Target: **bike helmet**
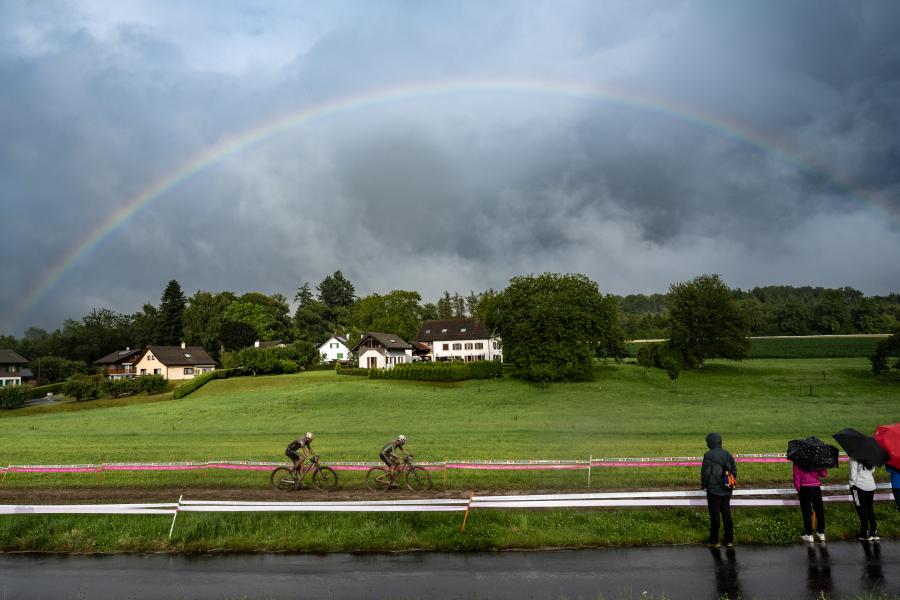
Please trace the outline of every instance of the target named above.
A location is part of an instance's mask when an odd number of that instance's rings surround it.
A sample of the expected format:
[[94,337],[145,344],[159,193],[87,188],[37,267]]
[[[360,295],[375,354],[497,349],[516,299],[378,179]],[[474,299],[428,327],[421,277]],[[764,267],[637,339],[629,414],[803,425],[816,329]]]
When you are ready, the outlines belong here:
[[304,437],[307,441],[312,441],[314,437],[314,436],[312,432],[307,432]]
[[399,445],[401,445],[405,444],[406,440],[406,436],[401,434],[397,437],[397,441]]

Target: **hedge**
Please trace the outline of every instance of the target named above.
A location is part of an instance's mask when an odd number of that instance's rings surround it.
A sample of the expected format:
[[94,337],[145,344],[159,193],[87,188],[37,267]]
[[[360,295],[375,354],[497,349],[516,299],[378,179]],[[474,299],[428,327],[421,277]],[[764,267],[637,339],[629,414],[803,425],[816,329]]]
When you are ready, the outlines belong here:
[[29,387],[28,399],[36,399],[44,397],[49,393],[54,394],[62,393],[66,382],[59,382],[42,386]]
[[335,369],[337,375],[363,376],[369,376],[369,369],[364,368],[350,367],[340,367],[340,368]]
[[369,369],[368,375],[370,379],[390,379],[432,381],[458,381],[470,379],[484,379],[496,377],[502,377],[502,365],[495,361],[477,361],[468,363],[458,362],[423,362],[399,364],[390,369]]
[[179,399],[185,397],[201,387],[213,379],[222,379],[231,377],[237,375],[242,374],[243,369],[236,368],[232,369],[217,369],[197,376],[183,384],[178,385],[173,391],[173,399]]
[[5,409],[10,409],[19,407],[23,405],[29,397],[30,390],[28,386],[20,385],[10,385],[8,386],[0,387],[0,408]]

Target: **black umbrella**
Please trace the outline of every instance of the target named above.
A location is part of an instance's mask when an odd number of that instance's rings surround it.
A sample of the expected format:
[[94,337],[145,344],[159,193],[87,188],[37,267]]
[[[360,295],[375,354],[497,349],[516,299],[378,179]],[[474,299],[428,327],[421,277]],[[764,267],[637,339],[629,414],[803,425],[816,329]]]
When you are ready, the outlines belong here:
[[833,436],[850,457],[860,462],[867,463],[874,466],[883,466],[890,458],[889,453],[879,446],[873,437],[869,436],[851,428],[846,428],[833,435]]
[[812,436],[802,440],[792,440],[788,442],[787,458],[802,468],[809,471],[821,469],[834,468],[838,467],[838,448]]

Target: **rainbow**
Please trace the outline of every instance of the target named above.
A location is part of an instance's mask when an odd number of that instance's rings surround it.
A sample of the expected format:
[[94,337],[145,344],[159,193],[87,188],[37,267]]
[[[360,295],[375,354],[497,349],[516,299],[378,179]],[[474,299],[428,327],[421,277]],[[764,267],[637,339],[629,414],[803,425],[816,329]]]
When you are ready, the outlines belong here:
[[22,297],[12,314],[12,322],[20,324],[35,305],[63,276],[113,232],[132,218],[137,212],[196,174],[232,155],[290,129],[346,113],[406,101],[466,94],[529,94],[608,102],[667,116],[730,138],[738,143],[753,146],[802,171],[820,178],[842,194],[858,196],[823,167],[799,155],[783,144],[728,118],[697,110],[679,103],[624,90],[596,85],[561,81],[524,79],[510,80],[466,80],[421,82],[370,90],[330,99],[268,120],[246,131],[224,138],[126,200],[82,239],[63,254],[38,278]]

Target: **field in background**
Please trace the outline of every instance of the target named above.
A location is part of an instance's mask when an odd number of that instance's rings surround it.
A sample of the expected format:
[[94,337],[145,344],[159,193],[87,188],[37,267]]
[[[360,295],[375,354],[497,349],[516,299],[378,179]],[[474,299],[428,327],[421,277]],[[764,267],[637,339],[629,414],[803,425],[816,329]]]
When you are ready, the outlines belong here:
[[[849,335],[845,336],[802,336],[780,337],[751,337],[751,358],[755,359],[772,358],[793,358],[797,359],[824,358],[851,358],[856,357],[867,358],[872,355],[878,342],[888,337],[887,335]],[[635,356],[638,349],[645,343],[641,342],[629,342],[627,346],[630,356]]]
[[[15,416],[15,410],[0,418],[0,461],[9,464],[29,464],[233,460],[281,461],[287,441],[309,429],[317,434],[315,449],[328,461],[373,461],[382,445],[398,432],[409,436],[409,449],[418,460],[471,459],[585,459],[589,457],[696,456],[704,452],[704,436],[709,430],[721,431],[731,452],[784,452],[788,439],[816,435],[824,439],[847,425],[869,432],[877,425],[897,421],[898,373],[873,377],[865,359],[825,359],[821,360],[755,360],[742,363],[712,362],[702,371],[683,372],[675,389],[663,372],[630,365],[607,365],[599,370],[595,382],[552,385],[547,390],[512,379],[441,384],[341,377],[327,371],[293,375],[217,380],[184,399],[87,410]],[[41,486],[173,487],[178,485],[263,487],[265,474],[212,472],[130,473],[95,475],[7,475],[0,487]],[[584,472],[448,472],[449,487],[507,488],[584,487]],[[696,468],[595,470],[594,487],[639,487],[696,484]],[[788,481],[790,471],[787,464],[744,466],[740,474],[743,481]],[[361,487],[361,476],[341,473],[343,484]],[[834,472],[833,481],[847,477],[844,469]]]

